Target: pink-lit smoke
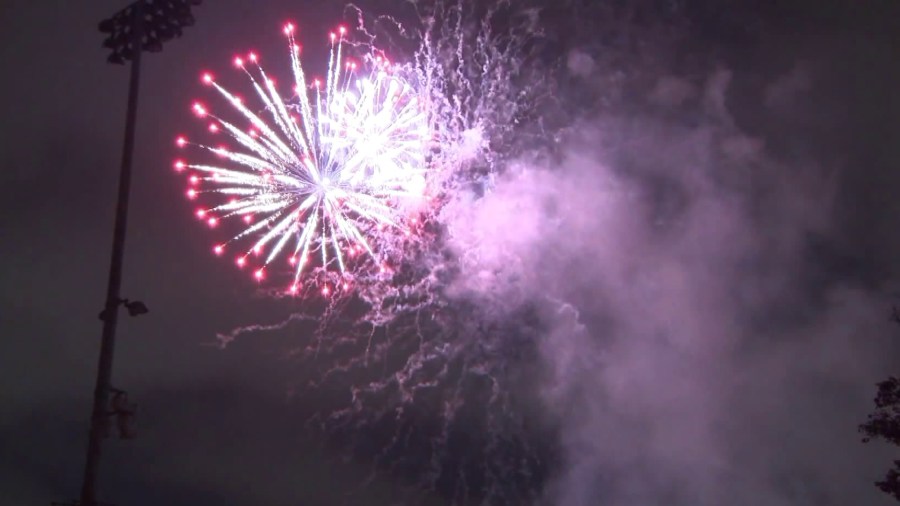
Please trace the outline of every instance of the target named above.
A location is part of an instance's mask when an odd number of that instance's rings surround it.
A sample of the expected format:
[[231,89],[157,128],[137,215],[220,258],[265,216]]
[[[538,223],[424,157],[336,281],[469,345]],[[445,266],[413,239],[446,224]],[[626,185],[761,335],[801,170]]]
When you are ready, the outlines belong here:
[[[841,224],[841,174],[850,169],[841,161],[812,153],[788,156],[765,133],[747,134],[732,113],[740,83],[734,72],[722,64],[683,76],[663,65],[641,67],[643,86],[628,91],[627,108],[580,101],[585,114],[560,134],[556,151],[521,155],[482,198],[463,199],[444,210],[454,249],[461,259],[462,274],[452,287],[453,297],[477,299],[503,317],[525,302],[539,301],[549,331],[539,337],[541,401],[557,427],[563,462],[544,491],[547,502],[558,506],[878,504],[886,500],[872,485],[890,461],[885,453],[860,445],[855,427],[871,404],[872,384],[890,371],[885,337],[894,331],[887,319],[885,293],[829,266],[831,250],[846,247]],[[778,123],[817,85],[816,67],[798,63],[763,84],[765,120]],[[567,74],[600,98],[617,92],[603,54],[574,48],[567,57]],[[808,139],[813,133],[796,132],[797,138]]]
[[[883,451],[861,445],[855,429],[870,406],[874,383],[890,372],[886,280],[871,277],[855,263],[883,261],[877,254],[855,251],[859,244],[880,244],[867,236],[858,191],[844,187],[856,172],[873,171],[848,153],[847,120],[865,121],[839,105],[843,88],[829,50],[810,49],[799,35],[789,47],[778,37],[757,35],[757,59],[750,59],[676,14],[654,18],[651,2],[564,3],[558,8],[522,9],[508,26],[528,28],[503,32],[503,22],[452,2],[434,1],[434,10],[449,16],[424,16],[423,61],[442,85],[432,90],[449,112],[444,156],[461,168],[447,179],[447,201],[434,218],[444,250],[422,252],[406,282],[398,276],[370,325],[358,322],[326,329],[324,337],[304,344],[312,383],[323,392],[343,391],[350,402],[320,416],[322,428],[369,452],[376,468],[418,477],[412,481],[456,504],[524,504],[536,489],[542,504],[565,506],[876,504],[884,499],[872,485],[890,459]],[[299,322],[327,320],[311,311],[270,327],[279,331]],[[534,41],[545,55],[524,54]],[[494,51],[496,41],[508,41],[504,51]]]

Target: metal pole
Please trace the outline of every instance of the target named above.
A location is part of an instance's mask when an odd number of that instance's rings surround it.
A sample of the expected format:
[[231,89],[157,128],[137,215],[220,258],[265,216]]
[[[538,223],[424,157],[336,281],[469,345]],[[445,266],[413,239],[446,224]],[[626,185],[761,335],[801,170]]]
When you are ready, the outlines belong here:
[[121,165],[108,285],[104,313],[101,345],[93,403],[83,482],[79,506],[97,506],[96,487],[102,441],[108,421],[108,409],[118,312],[127,221],[139,86],[141,52],[143,39],[143,1],[135,2],[132,14],[132,57],[124,141]]

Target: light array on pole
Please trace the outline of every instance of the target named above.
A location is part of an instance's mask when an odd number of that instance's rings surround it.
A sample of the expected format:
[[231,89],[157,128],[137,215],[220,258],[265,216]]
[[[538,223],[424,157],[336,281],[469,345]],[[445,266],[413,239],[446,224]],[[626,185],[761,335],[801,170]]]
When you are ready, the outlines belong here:
[[[181,35],[183,27],[192,26],[195,22],[190,8],[200,4],[202,0],[141,0],[130,5],[99,24],[98,30],[109,35],[102,45],[112,51],[108,58],[109,63],[123,64],[134,57],[135,51],[132,33],[136,13],[140,16],[139,22],[143,23],[143,33],[140,49],[149,52],[160,52],[163,43]],[[139,15],[135,9],[140,9]]]

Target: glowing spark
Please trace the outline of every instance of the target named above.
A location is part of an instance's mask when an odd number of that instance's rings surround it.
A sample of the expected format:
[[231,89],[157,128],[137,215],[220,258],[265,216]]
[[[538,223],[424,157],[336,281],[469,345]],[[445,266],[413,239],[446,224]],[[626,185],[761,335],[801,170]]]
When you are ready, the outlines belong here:
[[[209,72],[202,75],[202,83],[216,90],[250,128],[240,127],[214,114],[198,101],[191,106],[198,117],[210,120],[208,131],[226,133],[235,141],[235,148],[197,146],[220,157],[224,163],[198,163],[174,162],[177,170],[191,168],[197,175],[190,176],[189,198],[196,198],[199,192],[193,188],[202,181],[204,194],[227,196],[227,201],[203,210],[214,215],[206,220],[214,228],[220,219],[240,217],[241,231],[214,249],[218,255],[230,241],[249,240],[246,253],[235,261],[242,268],[249,253],[266,254],[254,275],[260,281],[264,276],[263,268],[284,252],[293,268],[292,293],[312,258],[321,258],[321,268],[346,272],[360,264],[357,260],[348,266],[347,250],[354,257],[365,251],[375,267],[383,264],[372,238],[392,234],[397,237],[408,236],[407,221],[397,202],[421,198],[425,185],[426,119],[412,86],[392,70],[383,59],[366,58],[366,64],[342,63],[342,44],[347,28],[339,27],[336,33],[332,32],[328,71],[322,84],[316,79],[310,88],[297,51],[290,51],[295,95],[285,98],[276,89],[274,80],[258,65],[255,51],[246,55],[254,70],[246,68],[244,58],[234,57],[233,64],[247,75],[264,109],[257,113],[217,82]],[[293,38],[294,25],[289,23],[282,27],[292,49],[298,47]],[[180,148],[188,143],[182,136],[175,141]]]

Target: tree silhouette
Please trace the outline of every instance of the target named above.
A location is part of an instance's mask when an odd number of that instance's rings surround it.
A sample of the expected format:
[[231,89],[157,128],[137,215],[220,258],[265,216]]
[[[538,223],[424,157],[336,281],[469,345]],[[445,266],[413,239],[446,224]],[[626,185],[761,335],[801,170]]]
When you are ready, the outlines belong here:
[[[877,384],[878,391],[874,401],[877,409],[867,417],[867,421],[859,426],[859,432],[865,435],[862,442],[866,443],[874,439],[881,438],[895,445],[900,446],[900,380],[893,376]],[[884,492],[893,496],[896,500],[900,501],[900,460],[895,460],[893,468],[889,469],[883,480],[875,482],[876,486]],[[897,318],[897,313],[895,309],[895,318]]]

